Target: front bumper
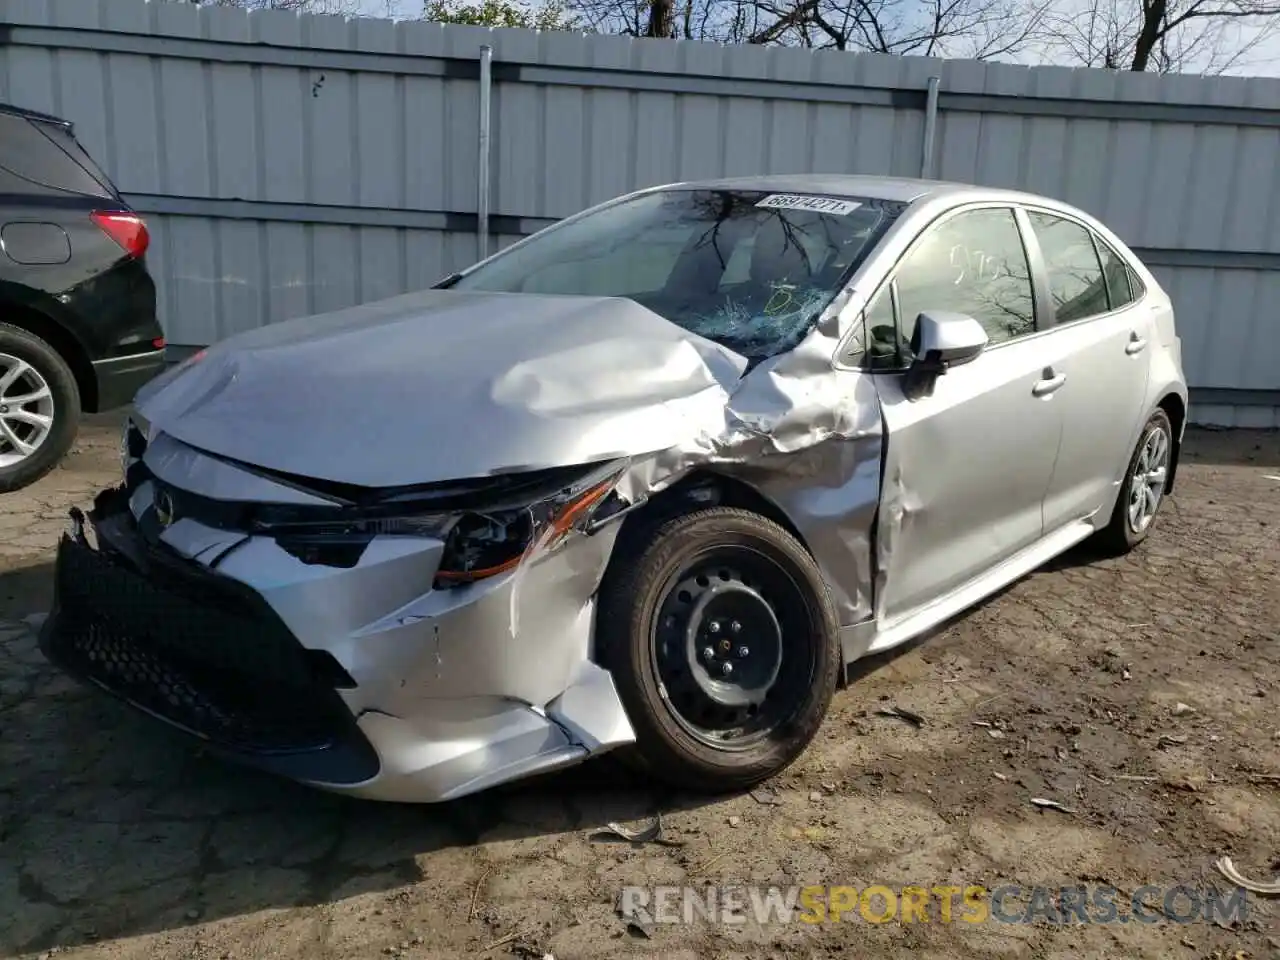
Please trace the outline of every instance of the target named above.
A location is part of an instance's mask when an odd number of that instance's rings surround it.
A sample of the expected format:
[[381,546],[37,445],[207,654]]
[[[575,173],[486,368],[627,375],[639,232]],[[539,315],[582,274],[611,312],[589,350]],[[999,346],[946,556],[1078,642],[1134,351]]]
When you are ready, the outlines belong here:
[[96,381],[97,401],[95,412],[104,412],[124,406],[132,402],[138,390],[165,369],[165,351],[163,348],[138,354],[96,361],[92,364]]
[[[635,739],[608,674],[584,658],[557,695],[541,705],[498,695],[435,696],[407,664],[434,661],[437,680],[449,683],[438,646],[440,633],[487,623],[504,606],[511,618],[519,610],[512,594],[498,589],[414,622],[419,631],[390,631],[405,647],[421,636],[436,637],[436,649],[401,649],[378,664],[360,653],[360,640],[347,635],[340,641],[305,645],[271,602],[271,594],[143,537],[119,491],[100,495],[84,529],[64,536],[58,548],[54,605],[39,639],[46,657],[68,673],[105,690],[227,758],[326,789],[375,799],[420,802],[446,800],[571,763]],[[530,673],[530,662],[546,654],[520,645],[515,623],[508,618],[506,635],[470,638],[482,650],[496,641],[507,650],[504,670],[514,675]],[[344,600],[336,591],[366,587],[358,568],[337,571],[323,587],[328,603]],[[365,655],[390,639],[367,630]]]

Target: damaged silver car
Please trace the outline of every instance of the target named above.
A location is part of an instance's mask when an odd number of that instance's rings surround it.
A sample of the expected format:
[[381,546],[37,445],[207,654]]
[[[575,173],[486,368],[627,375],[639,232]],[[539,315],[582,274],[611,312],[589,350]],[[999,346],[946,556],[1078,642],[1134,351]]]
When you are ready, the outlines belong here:
[[55,605],[40,638],[50,660],[232,758],[327,789],[393,801],[442,801],[615,750],[656,777],[697,790],[735,790],[773,775],[806,749],[850,663],[923,633],[1089,536],[1117,552],[1141,542],[1173,483],[1188,403],[1172,306],[1155,278],[1112,232],[1082,212],[1039,196],[930,182],[832,175],[715,181],[648,189],[588,210],[516,244],[427,291],[255,330],[219,343],[146,387],[122,441],[124,480],[73,521],[58,550]]

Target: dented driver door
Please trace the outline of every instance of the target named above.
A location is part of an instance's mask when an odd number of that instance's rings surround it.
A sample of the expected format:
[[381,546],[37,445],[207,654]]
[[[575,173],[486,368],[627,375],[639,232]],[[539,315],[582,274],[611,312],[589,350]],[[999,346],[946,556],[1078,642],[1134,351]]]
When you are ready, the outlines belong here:
[[1010,344],[940,377],[932,396],[912,401],[903,396],[901,375],[875,377],[887,433],[879,531],[889,549],[877,551],[885,560],[877,609],[885,625],[960,587],[1035,542],[1043,533],[1042,506],[1053,471],[1062,425],[1061,405],[1035,396],[1032,391],[1043,378],[1037,340]]
[[899,359],[898,370],[874,375],[887,434],[878,529],[877,623],[882,631],[960,588],[1042,538],[1044,505],[1064,425],[1053,372],[1045,369],[1043,337],[1037,337],[1035,295],[1018,224],[1010,208],[986,207],[963,211],[931,226],[913,246],[867,312],[868,327],[892,323],[908,345],[920,312],[937,310],[964,314],[980,321],[990,340],[979,356],[938,376],[930,395],[907,399],[902,368],[912,361],[908,349]]

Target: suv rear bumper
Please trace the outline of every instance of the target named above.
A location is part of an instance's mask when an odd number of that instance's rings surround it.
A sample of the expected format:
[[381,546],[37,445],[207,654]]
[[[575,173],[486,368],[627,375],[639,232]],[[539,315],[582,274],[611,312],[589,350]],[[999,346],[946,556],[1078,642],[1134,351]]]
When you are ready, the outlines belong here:
[[165,367],[165,349],[155,350],[127,356],[95,361],[93,367],[97,388],[97,408],[94,412],[104,412],[129,404],[138,390],[162,371]]

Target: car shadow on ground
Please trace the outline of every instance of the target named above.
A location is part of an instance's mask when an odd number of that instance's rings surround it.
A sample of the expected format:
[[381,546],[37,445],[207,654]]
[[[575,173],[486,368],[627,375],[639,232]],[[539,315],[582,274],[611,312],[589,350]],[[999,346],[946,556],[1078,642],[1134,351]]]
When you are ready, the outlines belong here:
[[31,614],[47,612],[52,602],[54,568],[52,562],[42,562],[30,566],[0,571],[0,619],[20,619]]
[[[416,807],[333,798],[295,785],[261,781],[251,773],[194,758],[179,761],[183,782],[167,789],[138,789],[152,797],[116,823],[95,818],[109,817],[120,788],[105,778],[90,782],[78,794],[91,803],[94,792],[107,799],[107,813],[90,806],[86,819],[62,804],[12,825],[34,839],[57,829],[57,848],[65,852],[56,866],[21,863],[15,874],[25,902],[0,905],[11,917],[31,903],[57,908],[64,916],[32,937],[0,945],[0,956],[9,949],[42,950],[155,933],[282,909],[330,905],[365,895],[386,893],[430,879],[428,859],[449,849],[504,843],[540,844],[559,834],[604,829],[611,820],[636,821],[698,805],[660,798],[643,788],[620,789],[618,779],[584,766],[582,774],[566,773],[547,784],[529,784],[446,804]],[[92,884],[80,875],[88,865],[72,851],[98,846],[105,831],[119,837]],[[121,749],[150,749],[152,732],[116,730],[114,738]],[[164,773],[132,764],[137,778]],[[59,895],[57,887],[84,888],[82,896]]]
[[336,796],[228,763],[105,694],[72,681],[45,661],[31,632],[15,634],[15,625],[48,609],[52,598],[52,563],[0,572],[0,623],[7,623],[0,652],[0,878],[0,914],[14,921],[0,926],[0,957],[153,933],[276,909],[317,905],[395,889],[424,880],[423,858],[452,848],[545,842],[551,835],[578,834],[595,842],[628,842],[607,830],[613,821],[642,829],[657,815],[697,809],[716,798],[688,796],[637,778],[611,757],[441,805],[381,804]]
[[15,886],[0,883],[0,914],[21,920],[0,938],[0,956],[161,932],[278,909],[333,904],[363,895],[388,892],[428,879],[436,856],[449,849],[512,844],[534,848],[559,835],[579,834],[593,842],[628,842],[607,831],[614,821],[641,830],[657,815],[694,810],[714,799],[686,796],[636,779],[609,758],[452,802],[429,805],[385,804],[336,796],[224,762],[103,695],[54,680],[36,682],[44,701],[23,717],[10,714],[0,732],[8,769],[0,799],[0,873],[18,878]]

